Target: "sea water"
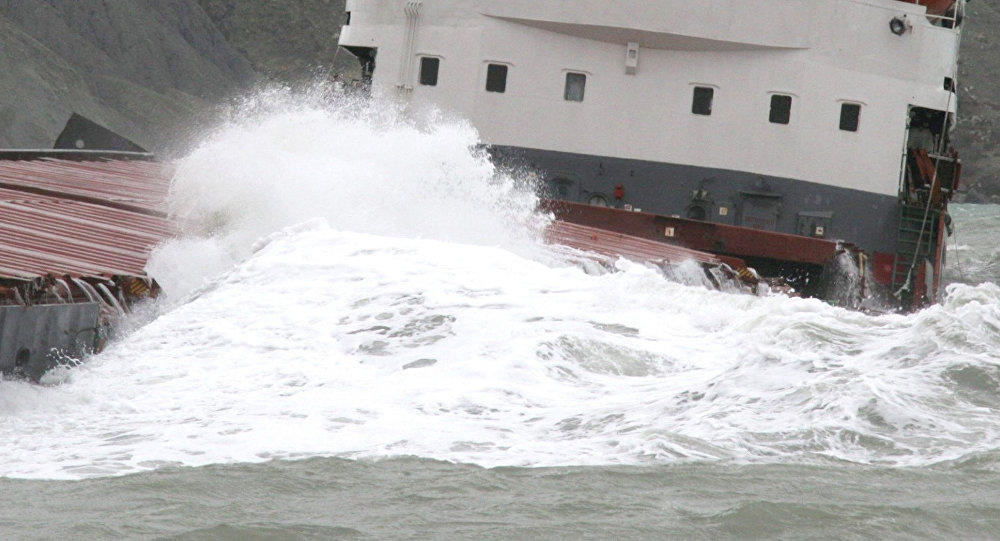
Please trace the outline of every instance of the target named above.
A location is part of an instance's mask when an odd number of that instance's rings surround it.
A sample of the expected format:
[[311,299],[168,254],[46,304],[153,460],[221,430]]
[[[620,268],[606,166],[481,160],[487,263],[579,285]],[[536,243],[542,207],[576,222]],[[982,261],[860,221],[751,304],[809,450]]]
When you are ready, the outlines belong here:
[[620,260],[609,273],[580,266],[578,254],[544,245],[540,234],[549,217],[535,210],[537,187],[530,176],[498,172],[478,148],[477,134],[467,123],[432,112],[402,111],[383,102],[272,91],[250,97],[176,165],[169,204],[184,233],[156,249],[148,268],[166,293],[137,311],[106,350],[74,368],[54,370],[40,385],[0,380],[0,533],[11,538],[417,538],[912,537],[999,537],[1000,529],[1000,289],[999,206],[955,205],[944,301],[913,315],[867,315],[807,299],[725,293],[668,280],[656,269]]

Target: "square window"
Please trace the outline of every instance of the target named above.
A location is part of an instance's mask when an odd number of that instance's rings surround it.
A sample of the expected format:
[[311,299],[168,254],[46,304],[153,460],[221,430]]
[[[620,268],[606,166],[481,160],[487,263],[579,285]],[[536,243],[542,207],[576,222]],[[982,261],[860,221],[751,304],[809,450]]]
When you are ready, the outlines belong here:
[[714,93],[714,89],[710,87],[695,87],[693,91],[692,112],[693,114],[709,116],[712,112],[712,105]]
[[486,91],[490,92],[505,93],[507,75],[508,71],[508,66],[500,64],[489,64],[487,70],[486,87]]
[[789,124],[790,120],[790,113],[792,101],[792,97],[787,95],[778,95],[776,94],[771,96],[769,120],[772,123],[785,124]]
[[858,131],[861,106],[862,105],[849,103],[843,103],[841,109],[839,129],[845,131],[849,131],[854,132]]
[[440,59],[432,57],[421,57],[419,84],[427,86],[436,86],[438,81],[438,76],[440,64]]
[[586,83],[586,75],[579,73],[566,73],[566,79],[564,97],[565,101],[571,101],[582,102],[584,98],[585,87]]

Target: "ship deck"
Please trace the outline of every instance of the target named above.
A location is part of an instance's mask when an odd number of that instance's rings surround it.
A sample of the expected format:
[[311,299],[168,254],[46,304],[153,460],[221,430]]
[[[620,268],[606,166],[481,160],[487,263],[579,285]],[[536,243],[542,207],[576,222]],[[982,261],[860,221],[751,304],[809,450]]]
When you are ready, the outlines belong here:
[[147,154],[115,153],[0,151],[0,268],[1,304],[25,303],[30,304],[93,297],[84,284],[103,285],[117,297],[122,287],[136,281],[146,284],[147,291],[155,289],[144,268],[151,249],[177,231],[165,212],[171,166],[151,160]]

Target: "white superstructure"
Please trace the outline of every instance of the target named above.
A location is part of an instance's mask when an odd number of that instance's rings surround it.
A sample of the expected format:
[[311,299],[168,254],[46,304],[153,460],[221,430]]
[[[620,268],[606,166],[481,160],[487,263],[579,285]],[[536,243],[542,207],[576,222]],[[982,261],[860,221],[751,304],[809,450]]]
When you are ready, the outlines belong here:
[[[347,0],[351,23],[342,28],[341,45],[378,49],[373,84],[379,90],[418,103],[431,103],[469,118],[487,143],[744,171],[896,196],[910,106],[954,112],[958,30],[941,17],[928,17],[924,6],[897,0],[718,0],[709,2],[617,0],[422,0]],[[491,63],[508,67],[504,92],[486,91],[487,69]],[[692,114],[694,87],[712,88],[711,115]],[[791,98],[788,124],[769,122],[774,95]],[[585,75],[583,101],[566,100],[566,73]],[[839,129],[844,103],[861,107],[856,132]],[[421,62],[423,57],[439,59],[436,84],[420,84]],[[889,27],[893,18],[903,21],[906,31],[897,36]]]
[[[964,0],[572,0],[347,0],[348,18],[339,42],[361,60],[364,88],[415,107],[433,106],[471,121],[499,164],[530,167],[544,177],[548,198],[583,204],[645,210],[656,215],[737,227],[744,246],[781,242],[763,232],[849,242],[874,257],[874,280],[899,292],[907,290],[917,274],[939,279],[948,201],[958,183],[961,167],[949,137],[957,108],[956,79]],[[715,253],[744,256],[784,273],[787,262],[804,263],[794,254],[743,253],[716,237],[707,246]]]

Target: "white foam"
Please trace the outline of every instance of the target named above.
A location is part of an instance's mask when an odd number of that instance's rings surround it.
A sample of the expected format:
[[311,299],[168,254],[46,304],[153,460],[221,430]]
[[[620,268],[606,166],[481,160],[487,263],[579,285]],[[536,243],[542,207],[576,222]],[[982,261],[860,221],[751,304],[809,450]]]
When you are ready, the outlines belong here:
[[150,261],[150,273],[171,282],[166,289],[176,296],[189,292],[193,284],[227,269],[249,254],[251,246],[264,235],[319,216],[336,229],[409,238],[427,238],[519,249],[535,239],[546,218],[533,212],[538,200],[531,185],[495,171],[484,152],[477,150],[478,135],[468,123],[457,121],[444,122],[432,114],[420,123],[404,115],[392,104],[351,99],[316,91],[300,94],[276,89],[248,98],[227,122],[181,162],[171,186],[171,213],[185,224],[186,237],[159,249]]
[[533,195],[500,176],[473,150],[474,132],[460,124],[417,126],[351,112],[310,108],[281,110],[225,127],[183,163],[174,190],[175,212],[189,221],[191,236],[160,249],[155,260],[158,280],[180,290],[161,315],[78,368],[59,373],[50,387],[0,381],[0,475],[57,478],[115,475],[172,464],[193,465],[326,455],[364,457],[412,455],[492,466],[661,463],[679,460],[804,461],[830,459],[917,466],[996,448],[1000,424],[993,414],[990,378],[1000,363],[1000,287],[952,285],[945,304],[911,316],[869,316],[809,300],[729,294],[670,282],[649,267],[620,261],[620,272],[589,274],[567,263],[566,251],[541,252],[534,235],[542,218],[530,212]]

